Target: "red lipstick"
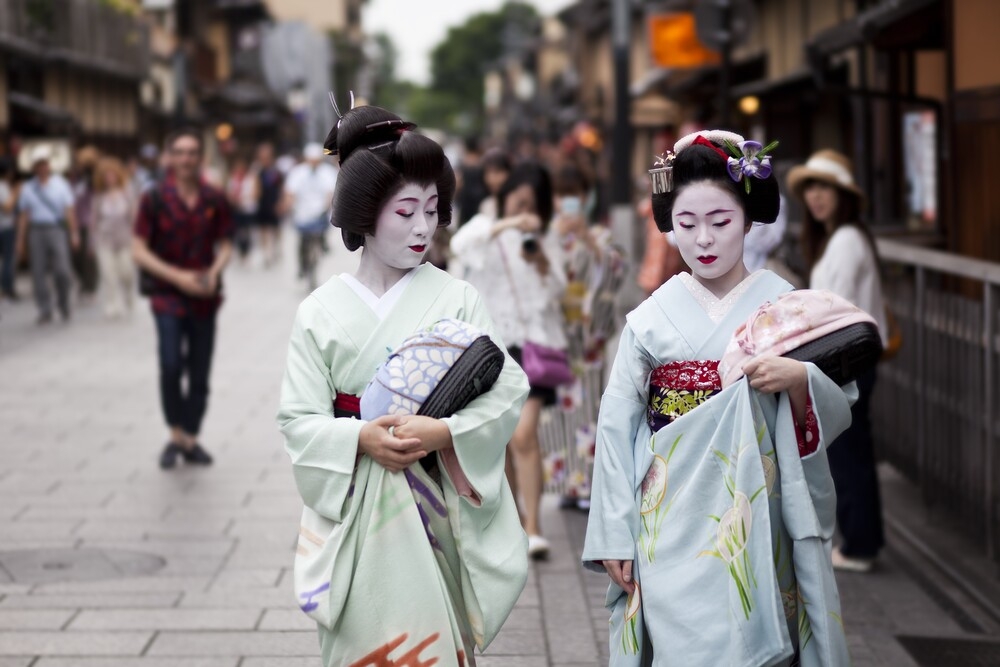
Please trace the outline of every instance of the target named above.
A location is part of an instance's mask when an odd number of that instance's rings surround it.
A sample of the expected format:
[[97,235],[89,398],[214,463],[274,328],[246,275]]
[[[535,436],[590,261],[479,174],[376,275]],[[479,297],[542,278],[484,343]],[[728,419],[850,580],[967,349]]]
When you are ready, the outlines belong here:
[[703,264],[710,264],[717,260],[717,256],[701,256],[696,259]]
[[413,251],[417,253],[423,253],[426,249],[427,245],[412,245],[408,247]]

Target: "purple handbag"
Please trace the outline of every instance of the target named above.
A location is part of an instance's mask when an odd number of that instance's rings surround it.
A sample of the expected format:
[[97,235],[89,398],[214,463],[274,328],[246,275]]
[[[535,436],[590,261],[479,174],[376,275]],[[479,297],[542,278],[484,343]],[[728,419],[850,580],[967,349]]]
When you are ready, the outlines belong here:
[[575,379],[570,366],[567,353],[563,350],[549,347],[527,341],[522,345],[522,353],[521,366],[527,376],[530,385],[548,388],[552,388],[573,383]]

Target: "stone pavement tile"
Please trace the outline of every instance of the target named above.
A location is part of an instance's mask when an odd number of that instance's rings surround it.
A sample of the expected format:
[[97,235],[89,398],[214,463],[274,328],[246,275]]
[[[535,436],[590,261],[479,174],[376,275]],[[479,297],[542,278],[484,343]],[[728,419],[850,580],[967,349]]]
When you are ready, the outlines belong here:
[[549,663],[547,658],[544,654],[533,656],[503,656],[483,655],[477,658],[477,667],[549,667]]
[[314,657],[319,651],[317,635],[315,631],[287,631],[285,632],[163,632],[158,634],[146,654],[152,656],[227,656],[231,655],[288,657],[293,656]]
[[276,520],[242,519],[236,520],[226,533],[233,537],[251,537],[266,535],[280,537],[295,535],[298,528],[298,514]]
[[4,544],[33,541],[52,541],[65,539],[72,536],[74,530],[80,525],[81,521],[77,520],[67,521],[60,521],[26,521],[0,522],[0,535]]
[[93,609],[110,608],[114,609],[169,608],[174,606],[181,597],[181,593],[135,593],[129,594],[54,595],[28,594],[13,594],[5,596],[0,602],[0,611],[7,609]]
[[516,656],[522,656],[545,655],[546,649],[545,638],[541,628],[529,629],[508,629],[504,627],[487,649],[484,655],[497,656],[503,655]]
[[[183,665],[179,665],[176,658],[152,658],[144,657],[114,658],[107,657],[97,658],[82,658],[78,657],[66,658],[48,658],[44,657],[30,667],[237,667],[239,663],[239,657],[199,658],[184,658]],[[0,667],[4,667],[1,662]]]
[[240,663],[240,667],[322,667],[322,662],[321,658],[287,658],[265,657],[247,657]]
[[34,657],[0,657],[0,667],[29,667],[34,660]]
[[93,539],[81,539],[81,545],[91,548],[99,548],[131,551],[156,555],[169,560],[176,557],[183,557],[214,556],[223,557],[233,549],[234,540],[223,537],[218,538],[187,540],[136,540],[128,541]]
[[285,571],[283,568],[239,569],[228,567],[213,580],[211,590],[234,588],[250,589],[255,588],[273,588],[278,587]]
[[177,608],[275,608],[279,609],[290,608],[298,609],[293,590],[290,586],[286,588],[236,589],[213,589],[209,592],[189,592],[184,595]]
[[107,505],[103,506],[88,506],[84,504],[42,505],[25,503],[26,510],[18,516],[18,521],[38,520],[47,521],[60,519],[107,520],[138,520],[157,521],[163,518],[167,510],[162,507],[150,505],[140,505],[118,506]]
[[0,608],[0,630],[60,630],[76,612],[72,610],[32,610]]
[[0,655],[61,655],[66,656],[139,655],[147,645],[153,636],[153,632],[71,632],[5,631],[0,633]]
[[154,592],[176,592],[205,590],[211,580],[209,576],[195,577],[167,577],[145,576],[116,579],[82,582],[59,582],[39,585],[33,590],[39,593],[48,594],[125,593]]
[[540,609],[528,607],[522,608],[515,608],[503,625],[503,630],[532,630],[542,627],[542,622]]
[[213,519],[204,518],[198,521],[187,521],[144,519],[135,520],[111,519],[89,519],[84,521],[74,534],[80,537],[92,539],[103,539],[125,541],[132,539],[166,540],[199,539],[206,537],[222,537],[233,520],[221,517]]
[[111,610],[85,610],[75,617],[68,627],[69,630],[253,630],[260,618],[261,612],[254,609],[175,609],[156,610]]
[[258,625],[257,629],[267,631],[297,630],[302,631],[310,630],[315,631],[317,623],[299,609],[269,609],[264,612],[263,617]]

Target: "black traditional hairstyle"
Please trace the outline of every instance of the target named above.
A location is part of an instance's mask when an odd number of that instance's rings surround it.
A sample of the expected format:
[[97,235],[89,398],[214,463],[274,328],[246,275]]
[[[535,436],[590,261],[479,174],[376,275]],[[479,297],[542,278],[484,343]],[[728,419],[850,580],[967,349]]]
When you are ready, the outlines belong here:
[[536,209],[536,213],[541,220],[542,232],[546,230],[553,215],[554,202],[551,179],[547,170],[542,166],[534,162],[524,162],[515,166],[497,194],[498,217],[502,219],[506,216],[505,203],[508,196],[515,190],[524,185],[530,186],[534,193]]
[[661,232],[669,232],[672,228],[672,209],[679,192],[688,185],[700,182],[709,182],[728,190],[742,205],[747,222],[773,223],[778,216],[780,204],[778,183],[773,172],[765,179],[751,178],[751,191],[747,193],[743,182],[733,181],[727,169],[727,159],[709,147],[701,144],[693,144],[677,152],[673,162],[673,189],[669,192],[652,195],[652,208],[655,221]]
[[455,178],[451,165],[438,144],[429,138],[411,131],[415,125],[380,107],[360,106],[347,112],[330,132],[324,144],[327,153],[338,155],[341,167],[333,199],[332,225],[340,228],[346,247],[352,251],[364,245],[365,235],[374,235],[379,213],[388,200],[409,182],[423,186],[436,185],[438,196],[438,226],[447,226],[451,220]]

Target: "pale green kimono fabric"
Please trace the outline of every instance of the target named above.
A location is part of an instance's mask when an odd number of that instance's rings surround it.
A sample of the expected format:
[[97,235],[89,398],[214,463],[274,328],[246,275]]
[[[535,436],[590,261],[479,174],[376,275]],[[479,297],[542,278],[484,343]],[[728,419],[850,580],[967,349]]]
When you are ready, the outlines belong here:
[[[751,389],[744,378],[652,435],[646,422],[649,372],[670,361],[719,359],[733,330],[762,303],[790,290],[790,286],[771,272],[763,272],[716,326],[677,277],[668,282],[630,314],[600,411],[593,497],[583,559],[586,566],[603,571],[601,559],[633,560],[633,573],[641,594],[630,598],[612,582],[606,601],[611,614],[611,665],[669,665],[756,667],[788,664],[798,647],[803,667],[849,665],[830,553],[835,517],[835,496],[824,447],[850,424],[849,397],[814,366],[808,363],[810,397],[819,424],[820,442],[815,453],[800,459],[788,395],[765,395]],[[643,654],[643,643],[652,644],[652,656]]]
[[527,576],[526,540],[504,472],[504,453],[529,390],[525,375],[509,357],[495,386],[445,422],[450,427],[458,460],[479,500],[459,496],[445,471],[441,490],[417,463],[411,469],[435,497],[422,499],[441,511],[431,512],[431,527],[440,544],[440,551],[430,545],[411,489],[402,473],[390,473],[367,457],[358,455],[358,436],[364,421],[333,417],[332,404],[337,392],[360,396],[383,360],[409,335],[446,317],[465,321],[494,336],[493,325],[475,289],[428,264],[420,267],[389,315],[382,322],[345,282],[335,277],[315,291],[299,308],[292,332],[278,418],[304,505],[295,565],[295,588],[300,608],[317,620],[325,666],[382,664],[379,660],[412,659],[443,666],[474,665],[474,647],[484,648],[496,635],[522,590]]

